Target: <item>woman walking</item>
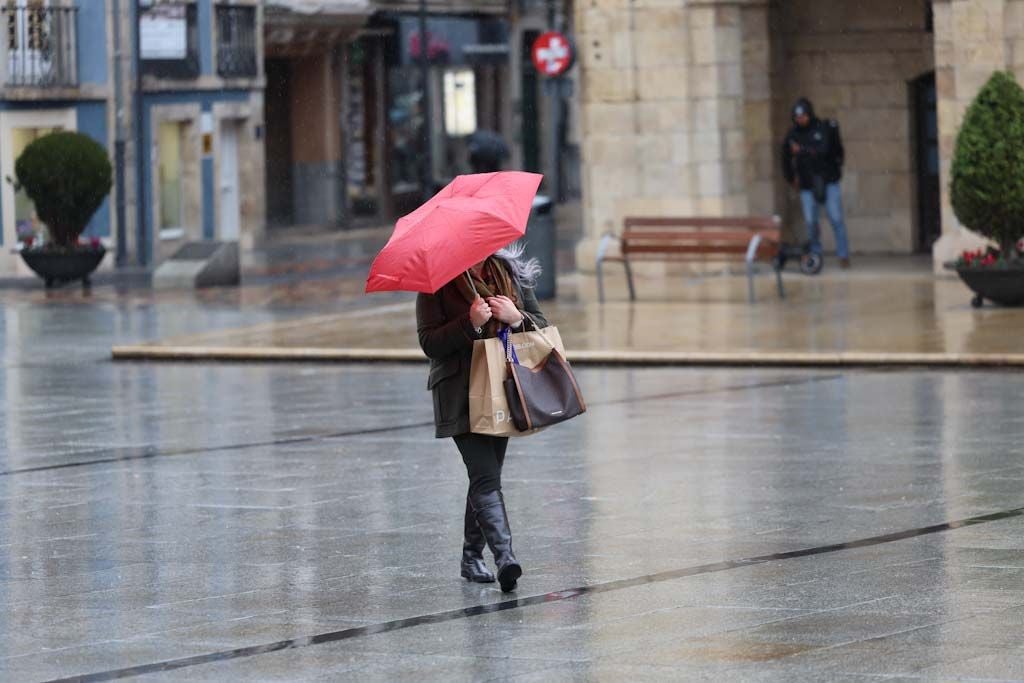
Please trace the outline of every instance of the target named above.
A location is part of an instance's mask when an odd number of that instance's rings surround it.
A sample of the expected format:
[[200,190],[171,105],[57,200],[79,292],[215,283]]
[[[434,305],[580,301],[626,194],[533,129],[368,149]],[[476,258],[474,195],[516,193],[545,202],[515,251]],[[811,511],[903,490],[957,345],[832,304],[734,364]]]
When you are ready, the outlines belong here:
[[464,520],[464,541],[460,572],[469,581],[487,583],[496,581],[483,559],[484,544],[490,547],[498,571],[497,578],[503,592],[512,591],[523,572],[512,551],[510,528],[501,489],[501,474],[508,438],[470,433],[469,388],[473,341],[496,336],[505,325],[513,331],[547,325],[532,289],[541,269],[535,260],[524,261],[522,248],[510,247],[479,263],[432,294],[419,294],[417,300],[417,327],[419,343],[431,362],[428,383],[433,396],[437,438],[453,438],[465,464],[469,481]]

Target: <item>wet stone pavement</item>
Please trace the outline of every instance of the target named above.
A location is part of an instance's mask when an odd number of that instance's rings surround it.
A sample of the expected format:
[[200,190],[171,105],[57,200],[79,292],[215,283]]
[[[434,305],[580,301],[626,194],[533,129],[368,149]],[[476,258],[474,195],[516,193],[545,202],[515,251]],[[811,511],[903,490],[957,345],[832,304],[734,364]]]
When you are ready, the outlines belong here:
[[[287,314],[241,300],[108,295],[101,291],[92,299],[7,300],[2,309],[0,520],[0,680],[393,681],[719,680],[723,681],[1024,680],[1024,465],[1021,461],[1023,375],[1014,372],[794,371],[581,368],[578,375],[591,407],[586,416],[510,445],[504,481],[517,552],[527,571],[514,596],[458,578],[465,474],[452,442],[433,439],[425,368],[414,365],[186,364],[110,363],[108,347],[279,319]],[[339,299],[332,312],[356,305]]]

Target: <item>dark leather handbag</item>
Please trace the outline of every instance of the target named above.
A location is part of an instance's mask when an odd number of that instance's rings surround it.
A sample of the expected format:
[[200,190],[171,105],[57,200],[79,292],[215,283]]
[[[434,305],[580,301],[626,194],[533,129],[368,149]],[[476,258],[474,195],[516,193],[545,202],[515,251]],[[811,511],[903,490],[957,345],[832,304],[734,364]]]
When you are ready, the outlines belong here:
[[[577,416],[586,411],[586,405],[570,365],[550,342],[551,351],[539,364],[532,368],[520,365],[506,329],[502,337],[506,350],[508,376],[503,383],[513,424],[519,431],[529,431],[559,423]],[[540,337],[546,340],[543,334],[537,330]]]

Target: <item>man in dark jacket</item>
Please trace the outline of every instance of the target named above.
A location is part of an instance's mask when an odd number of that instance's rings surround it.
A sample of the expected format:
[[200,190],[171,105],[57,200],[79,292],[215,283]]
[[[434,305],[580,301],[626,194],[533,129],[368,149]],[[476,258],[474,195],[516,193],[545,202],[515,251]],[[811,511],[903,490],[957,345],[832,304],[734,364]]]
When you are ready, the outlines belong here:
[[783,141],[781,150],[782,170],[787,182],[799,190],[811,248],[821,254],[819,223],[819,203],[824,205],[835,235],[836,251],[841,268],[846,268],[850,266],[847,233],[842,208],[840,183],[844,154],[838,123],[834,120],[821,120],[816,117],[811,102],[803,97],[795,103],[792,112],[793,126]]

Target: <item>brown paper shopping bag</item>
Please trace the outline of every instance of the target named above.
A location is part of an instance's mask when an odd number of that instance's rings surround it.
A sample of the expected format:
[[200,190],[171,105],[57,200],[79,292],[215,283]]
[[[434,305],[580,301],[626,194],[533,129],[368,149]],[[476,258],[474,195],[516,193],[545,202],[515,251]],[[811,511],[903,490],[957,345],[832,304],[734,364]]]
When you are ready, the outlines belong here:
[[[508,374],[506,352],[500,337],[474,341],[471,365],[469,393],[470,429],[473,433],[511,437],[528,435],[540,430],[522,432],[516,429],[511,417],[503,384]],[[510,338],[521,365],[533,368],[550,354],[552,344],[564,356],[564,348],[557,326],[548,326],[540,332],[528,331],[510,334]]]

